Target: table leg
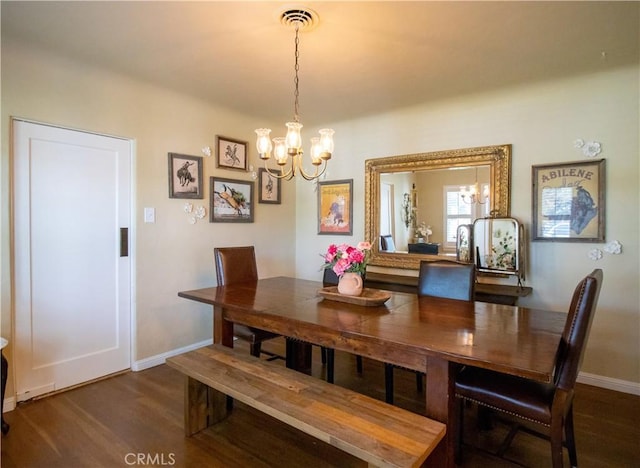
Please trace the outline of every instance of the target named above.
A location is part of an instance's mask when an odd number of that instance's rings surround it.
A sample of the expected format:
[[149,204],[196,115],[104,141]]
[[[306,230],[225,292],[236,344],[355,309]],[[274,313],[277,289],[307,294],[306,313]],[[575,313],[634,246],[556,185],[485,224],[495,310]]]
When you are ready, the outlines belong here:
[[435,357],[427,357],[426,400],[426,417],[445,423],[448,427],[445,436],[436,449],[428,459],[427,466],[450,467],[455,467],[455,434],[456,428],[454,379],[459,366],[446,360]]
[[214,344],[220,343],[226,346],[233,348],[233,323],[226,320],[225,321],[222,307],[217,306],[213,306],[214,317],[213,324],[213,340]]
[[312,359],[312,345],[295,339],[286,338],[286,367],[311,375]]

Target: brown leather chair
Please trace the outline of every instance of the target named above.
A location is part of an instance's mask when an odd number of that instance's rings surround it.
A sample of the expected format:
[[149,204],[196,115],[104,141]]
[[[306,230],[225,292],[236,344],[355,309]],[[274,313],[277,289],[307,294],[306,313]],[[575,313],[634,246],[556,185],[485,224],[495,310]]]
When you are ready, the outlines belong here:
[[[456,457],[460,460],[460,449],[462,442],[462,419],[465,400],[527,420],[549,428],[553,467],[558,468],[563,466],[563,431],[565,436],[571,465],[577,467],[577,457],[573,425],[573,401],[575,384],[580,367],[603,279],[602,269],[596,269],[578,284],[574,292],[561,339],[558,347],[553,382],[546,384],[528,379],[468,366],[461,371],[456,378],[455,393],[459,399],[459,429],[456,435]],[[507,448],[517,431],[524,428],[516,424],[503,443],[502,452]]]
[[[417,292],[418,296],[430,296],[467,301],[474,301],[476,272],[474,264],[445,260],[421,261],[420,266]],[[387,403],[393,404],[394,370],[397,366],[385,362],[385,399]],[[419,392],[423,391],[423,373],[416,371],[416,385]]]
[[[217,278],[219,286],[228,285],[244,282],[256,282],[258,277],[254,246],[244,246],[242,247],[234,247],[214,248],[214,256]],[[274,359],[283,357],[273,353],[262,351],[262,342],[280,336],[276,334],[263,330],[239,324],[234,324],[234,335],[238,338],[249,342],[251,355],[259,357],[261,353],[267,354]]]

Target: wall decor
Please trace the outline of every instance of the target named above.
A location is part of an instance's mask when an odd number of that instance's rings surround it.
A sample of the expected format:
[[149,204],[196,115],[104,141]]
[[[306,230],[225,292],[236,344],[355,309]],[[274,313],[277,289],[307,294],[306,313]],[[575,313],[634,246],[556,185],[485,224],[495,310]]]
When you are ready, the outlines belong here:
[[254,218],[253,191],[254,182],[250,181],[246,181],[214,177],[210,177],[211,206],[210,207],[210,222],[227,222],[252,223]]
[[221,136],[216,136],[216,167],[221,168],[247,171],[248,167],[247,142],[233,139]]
[[174,198],[203,199],[203,168],[202,157],[184,155],[175,153],[168,153],[169,198]]
[[532,224],[534,241],[591,242],[603,242],[605,238],[605,159],[532,166]]
[[[259,195],[258,200],[259,203],[276,204],[281,204],[281,179],[273,176],[265,168],[259,168],[258,175],[258,191]],[[280,175],[282,171],[270,170],[272,174]]]
[[353,213],[353,179],[345,179],[347,180],[327,181],[318,182],[318,234],[331,235],[352,235]]

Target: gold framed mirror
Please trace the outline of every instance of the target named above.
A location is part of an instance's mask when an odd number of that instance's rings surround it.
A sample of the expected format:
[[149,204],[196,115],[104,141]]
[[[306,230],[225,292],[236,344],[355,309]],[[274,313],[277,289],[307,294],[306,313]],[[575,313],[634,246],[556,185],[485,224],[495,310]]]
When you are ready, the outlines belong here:
[[[511,145],[500,145],[404,155],[365,160],[365,238],[373,244],[370,265],[406,269],[418,269],[420,261],[427,258],[456,257],[456,233],[458,224],[472,224],[475,219],[489,216],[510,217],[510,193]],[[394,238],[395,251],[383,251],[380,242],[382,236]],[[408,253],[410,244],[416,250],[433,252],[429,254]],[[411,202],[407,212],[405,193]],[[426,232],[430,232],[425,239],[417,235]]]

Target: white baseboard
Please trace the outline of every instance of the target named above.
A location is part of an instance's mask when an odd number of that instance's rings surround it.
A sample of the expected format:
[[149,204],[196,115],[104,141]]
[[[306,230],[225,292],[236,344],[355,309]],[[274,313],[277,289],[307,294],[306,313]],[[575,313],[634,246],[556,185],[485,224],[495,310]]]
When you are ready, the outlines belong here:
[[578,376],[577,381],[581,383],[598,387],[635,395],[640,395],[640,383],[631,382],[613,378],[601,376],[593,374],[580,372]]
[[3,402],[3,413],[5,413],[14,410],[16,406],[16,398],[14,397],[8,397],[10,398],[5,398]]
[[194,350],[201,347],[211,345],[214,341],[211,339],[200,342],[181,348],[176,349],[154,356],[133,362],[131,368],[134,371],[141,371],[159,365],[164,364],[167,358],[180,354]]

